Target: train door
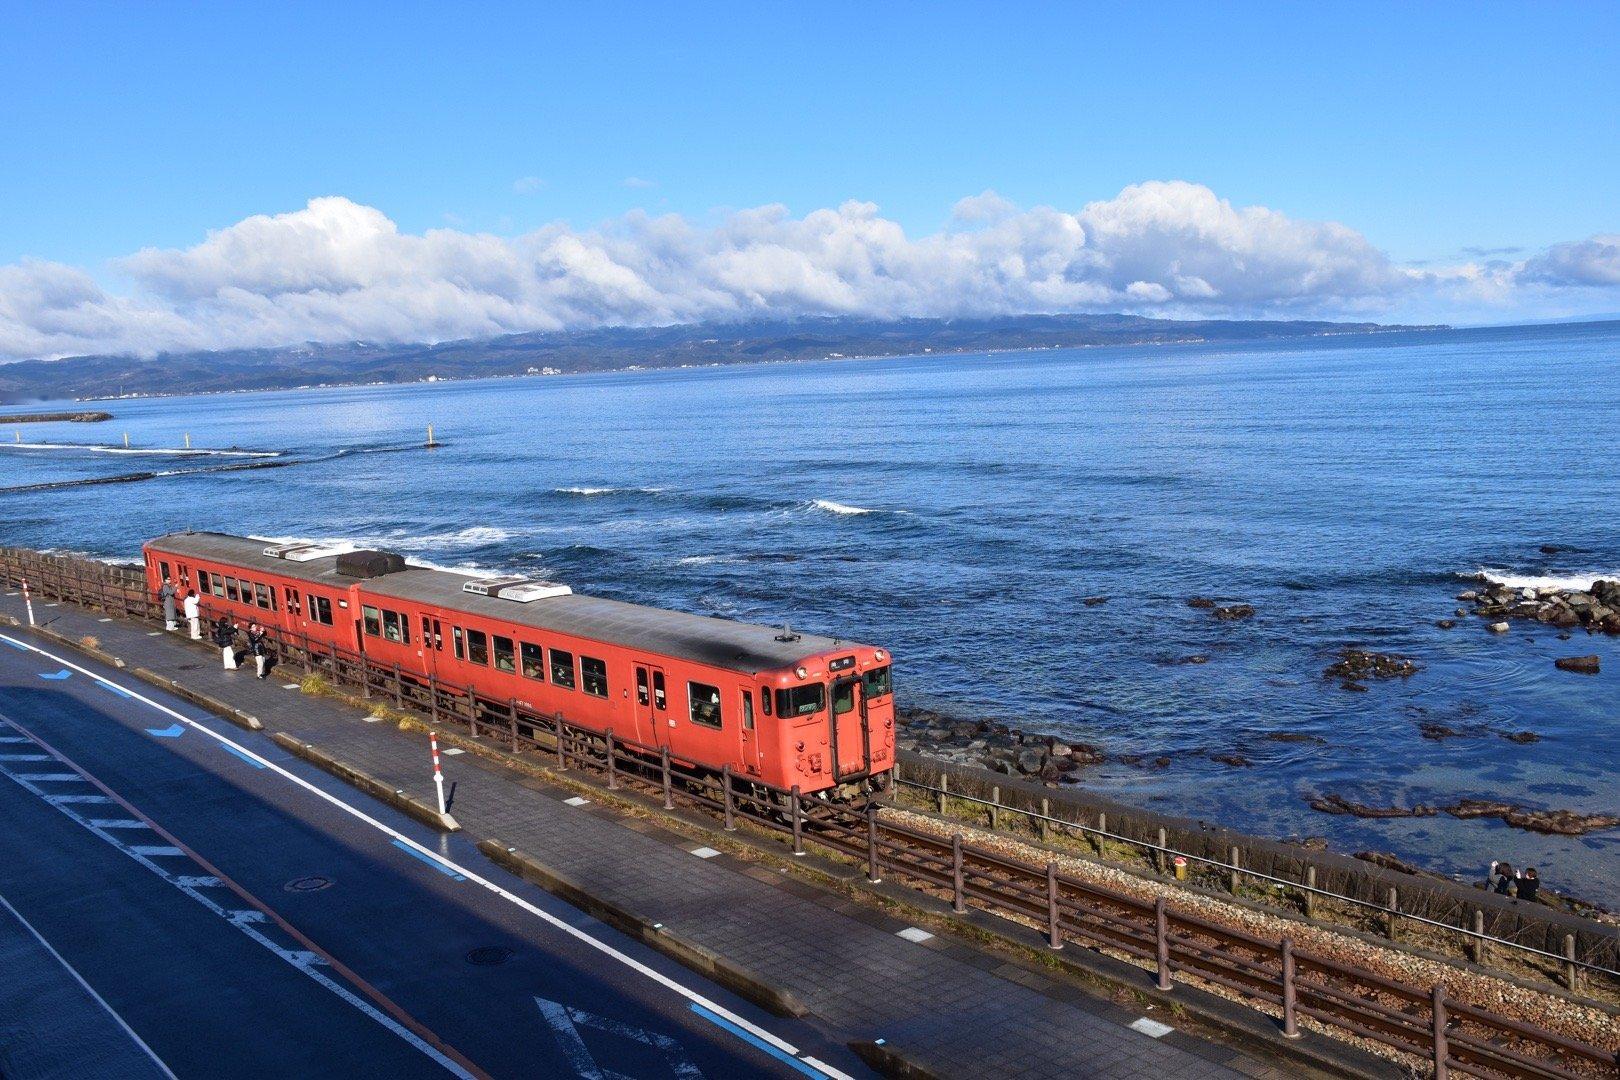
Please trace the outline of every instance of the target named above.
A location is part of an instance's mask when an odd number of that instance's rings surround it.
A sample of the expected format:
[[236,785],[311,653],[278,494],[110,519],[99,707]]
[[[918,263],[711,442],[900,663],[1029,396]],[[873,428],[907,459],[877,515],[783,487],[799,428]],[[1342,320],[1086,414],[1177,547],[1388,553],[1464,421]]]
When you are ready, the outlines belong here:
[[666,674],[661,667],[638,659],[634,664],[635,688],[635,715],[638,732],[646,732],[653,744],[661,747],[670,745],[670,730],[673,726],[669,709],[669,695]]
[[871,765],[870,738],[866,705],[862,697],[859,676],[834,679],[830,689],[830,724],[833,773],[835,782],[842,782],[849,777],[859,777],[869,772]]
[[436,612],[424,612],[419,615],[418,655],[423,673],[436,675],[445,646],[446,625],[442,617]]
[[740,692],[740,760],[747,774],[756,776],[760,775],[760,759],[759,740],[756,723],[754,694],[752,688],[743,688]]

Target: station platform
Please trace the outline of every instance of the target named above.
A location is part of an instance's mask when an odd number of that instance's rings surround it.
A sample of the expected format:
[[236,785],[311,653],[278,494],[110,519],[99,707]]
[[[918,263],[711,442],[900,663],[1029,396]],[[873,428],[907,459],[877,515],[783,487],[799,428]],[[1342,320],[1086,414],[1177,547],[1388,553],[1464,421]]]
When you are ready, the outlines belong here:
[[[605,807],[573,790],[469,753],[444,756],[452,813],[468,840],[495,840],[540,858],[607,905],[634,911],[778,987],[808,1011],[803,1018],[838,1043],[874,1043],[920,1076],[1189,1078],[1297,1076],[1290,1068],[1178,1030],[1162,1010],[1148,1016],[968,945],[909,926],[876,908],[755,862],[716,851],[651,819]],[[248,670],[224,671],[214,651],[177,635],[61,605],[35,603],[36,618],[54,633],[72,640],[93,635],[101,651],[259,719],[264,731],[231,733],[259,751],[279,753],[270,736],[281,731],[430,804],[433,797],[426,742],[343,702],[299,692],[297,668],[284,668],[262,682]],[[24,627],[4,632],[133,686],[135,680]],[[23,619],[20,597],[0,596],[0,613]],[[176,703],[188,715],[202,717],[205,709]]]

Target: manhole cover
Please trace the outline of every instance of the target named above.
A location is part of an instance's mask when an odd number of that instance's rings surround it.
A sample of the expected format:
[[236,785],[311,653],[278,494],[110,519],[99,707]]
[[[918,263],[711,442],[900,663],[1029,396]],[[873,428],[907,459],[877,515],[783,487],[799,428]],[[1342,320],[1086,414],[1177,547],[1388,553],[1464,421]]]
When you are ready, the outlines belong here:
[[492,966],[502,964],[513,955],[513,950],[500,946],[487,946],[473,949],[465,955],[467,962],[476,966]]
[[334,883],[331,879],[318,875],[311,875],[293,879],[284,885],[284,890],[291,892],[309,892],[322,890],[330,887]]

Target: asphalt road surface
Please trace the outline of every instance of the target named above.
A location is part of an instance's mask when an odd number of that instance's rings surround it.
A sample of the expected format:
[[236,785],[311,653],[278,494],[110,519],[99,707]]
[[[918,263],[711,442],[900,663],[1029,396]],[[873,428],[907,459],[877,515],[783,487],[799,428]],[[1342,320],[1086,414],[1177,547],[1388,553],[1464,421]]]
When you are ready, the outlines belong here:
[[110,669],[11,632],[0,636],[0,958],[13,976],[0,991],[0,1076],[390,1076],[661,1078],[865,1075],[853,1055],[807,1023],[773,1017],[490,864],[465,839],[441,836],[293,758],[262,736],[244,732]]

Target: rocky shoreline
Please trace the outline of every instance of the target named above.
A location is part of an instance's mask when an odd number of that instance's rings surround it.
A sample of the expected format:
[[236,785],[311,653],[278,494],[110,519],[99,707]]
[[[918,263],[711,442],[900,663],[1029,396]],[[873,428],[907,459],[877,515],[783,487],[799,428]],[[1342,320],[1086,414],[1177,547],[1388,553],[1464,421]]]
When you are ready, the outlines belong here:
[[[1532,621],[1564,630],[1584,629],[1591,634],[1620,635],[1620,580],[1597,580],[1587,589],[1550,587],[1516,588],[1481,577],[1487,587],[1476,590],[1465,590],[1456,596],[1457,601],[1473,605],[1472,614],[1490,621],[1488,628],[1495,632],[1506,632],[1513,620]],[[1459,607],[1456,612],[1460,616],[1468,614],[1468,609]]]

